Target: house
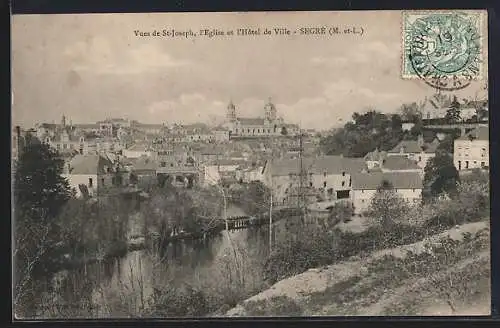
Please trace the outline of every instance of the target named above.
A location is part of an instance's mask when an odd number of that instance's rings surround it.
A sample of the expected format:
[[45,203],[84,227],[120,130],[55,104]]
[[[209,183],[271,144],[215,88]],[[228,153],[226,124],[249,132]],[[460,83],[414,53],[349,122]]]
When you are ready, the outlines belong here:
[[217,184],[220,182],[223,175],[234,175],[236,180],[236,172],[242,163],[241,161],[237,161],[225,159],[217,160],[209,164],[205,165],[203,169],[204,175],[203,180],[205,185],[212,185]]
[[363,159],[353,158],[348,158],[341,156],[321,156],[314,159],[307,171],[310,178],[309,186],[320,192],[324,200],[345,199],[349,199],[351,195],[352,181],[351,174],[361,172],[367,169],[366,165]]
[[412,203],[416,203],[421,201],[423,185],[421,175],[416,172],[398,172],[374,172],[354,174],[352,178],[352,201],[355,214],[362,214],[369,209],[372,199],[383,181],[388,181],[399,195],[406,200]]
[[155,153],[151,146],[144,142],[138,142],[128,147],[130,148],[122,149],[122,154],[124,157],[131,158],[138,158],[143,156],[152,157]]
[[416,161],[417,165],[422,168],[425,168],[429,159],[435,157],[435,154],[440,142],[436,137],[432,142],[428,143],[425,142],[422,135],[420,135],[417,140],[403,140],[395,147],[387,152],[387,156],[404,156],[411,160]]
[[455,167],[458,171],[476,168],[489,168],[489,131],[488,127],[478,127],[467,134],[463,135],[454,141],[454,148],[453,159]]
[[[277,202],[286,203],[292,194],[298,190],[298,186],[302,185],[302,190],[307,189],[307,193],[313,193],[318,197],[324,200],[343,199],[349,199],[352,183],[350,174],[366,171],[367,167],[363,159],[349,158],[345,158],[341,156],[320,156],[318,157],[304,157],[301,162],[299,159],[287,159],[271,160],[266,163],[263,173],[263,183],[273,191],[273,196]],[[302,165],[302,174],[300,173]]]
[[98,195],[99,190],[113,186],[115,170],[111,161],[102,155],[92,154],[83,155],[79,154],[74,156],[71,160],[67,162],[64,168],[63,176],[68,180],[69,184],[76,192],[77,197],[83,197],[83,191],[88,191],[89,196],[94,196]]
[[257,181],[263,182],[264,180],[263,174],[264,166],[255,166],[249,167],[240,165],[237,170],[236,173],[236,179],[241,182],[246,183]]
[[403,122],[402,125],[402,130],[405,131],[411,131],[411,130],[415,125],[415,123],[411,122]]
[[405,156],[389,156],[381,160],[380,167],[381,172],[414,172],[420,174],[423,178],[424,170],[413,160],[409,159]]
[[130,182],[140,184],[150,184],[155,183],[156,179],[156,173],[159,166],[157,162],[149,157],[143,156],[138,158],[130,159]]
[[382,161],[387,158],[387,152],[383,151],[379,151],[378,148],[373,151],[366,154],[364,158],[366,164],[368,169],[370,170],[375,168],[379,168]]

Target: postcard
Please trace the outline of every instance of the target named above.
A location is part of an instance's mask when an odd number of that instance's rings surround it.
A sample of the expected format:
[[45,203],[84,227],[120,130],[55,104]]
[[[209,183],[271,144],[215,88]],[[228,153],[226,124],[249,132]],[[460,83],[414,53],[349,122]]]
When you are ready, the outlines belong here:
[[272,12],[16,15],[12,16],[12,109],[13,317],[19,320],[68,319],[262,317],[487,315],[491,314],[488,60],[487,11],[477,10]]

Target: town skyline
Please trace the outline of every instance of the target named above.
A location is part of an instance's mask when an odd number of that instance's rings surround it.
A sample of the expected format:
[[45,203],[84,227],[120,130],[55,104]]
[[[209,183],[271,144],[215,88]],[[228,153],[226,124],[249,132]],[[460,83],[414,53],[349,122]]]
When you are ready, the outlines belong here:
[[[420,80],[401,80],[399,16],[397,12],[383,12],[367,13],[363,22],[366,33],[362,38],[344,37],[335,39],[307,38],[275,38],[268,40],[260,38],[208,39],[147,39],[134,37],[133,30],[174,26],[178,29],[194,29],[210,26],[221,28],[252,25],[290,25],[290,18],[279,13],[257,14],[232,14],[214,13],[203,16],[203,25],[192,12],[189,17],[181,14],[61,15],[23,15],[13,17],[12,34],[12,88],[15,100],[12,110],[13,124],[32,125],[36,122],[59,120],[62,113],[78,122],[94,122],[108,117],[126,117],[146,123],[167,122],[180,122],[191,123],[223,120],[228,102],[233,100],[241,117],[259,117],[265,103],[270,96],[282,117],[291,123],[299,124],[305,128],[326,129],[345,123],[353,114],[371,108],[386,112],[395,112],[401,104],[421,100],[435,91]],[[319,13],[298,16],[297,25],[326,24],[332,21],[332,14]],[[334,16],[338,25],[359,24],[350,11]],[[481,87],[477,82],[456,94],[460,97],[473,97]],[[383,26],[378,23],[381,18],[387,23]]]

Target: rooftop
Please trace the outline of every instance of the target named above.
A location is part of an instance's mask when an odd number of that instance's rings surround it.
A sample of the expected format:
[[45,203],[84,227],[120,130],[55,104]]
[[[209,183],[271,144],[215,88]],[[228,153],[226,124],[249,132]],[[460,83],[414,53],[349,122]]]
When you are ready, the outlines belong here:
[[382,167],[385,169],[394,170],[420,170],[420,168],[416,163],[416,162],[411,160],[404,156],[389,156],[384,159],[383,158],[383,163]]
[[431,143],[427,143],[417,140],[402,140],[397,146],[387,152],[390,153],[400,153],[401,149],[403,150],[403,153],[421,153],[422,151],[426,153],[435,153],[437,148],[439,145],[439,139],[434,139]]
[[[322,156],[318,157],[306,157],[302,159],[302,163],[303,169],[309,173],[318,174],[341,174],[343,171],[351,174],[357,172],[362,172],[366,167],[364,160],[359,158],[348,158],[340,156]],[[281,159],[279,160],[271,161],[273,175],[278,176],[293,174],[298,174],[300,171],[300,161],[297,159]]]
[[422,179],[418,172],[371,172],[369,173],[359,173],[352,176],[352,186],[353,190],[376,190],[381,184],[385,180],[391,183],[395,189],[423,189]]
[[89,175],[102,174],[107,173],[105,167],[112,168],[113,163],[106,158],[100,155],[96,155],[92,154],[83,155],[77,154],[67,164],[66,168],[69,174],[82,174]]
[[471,138],[477,140],[489,140],[489,128],[487,127],[479,127],[475,129],[466,134],[459,137],[459,140],[470,140]]

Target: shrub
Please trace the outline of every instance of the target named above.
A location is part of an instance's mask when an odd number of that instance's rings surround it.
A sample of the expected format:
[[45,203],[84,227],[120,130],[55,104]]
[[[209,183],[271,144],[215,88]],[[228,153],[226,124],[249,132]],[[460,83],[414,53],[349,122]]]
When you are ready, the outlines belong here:
[[152,306],[151,315],[159,317],[176,317],[199,316],[207,314],[207,306],[206,297],[202,291],[194,289],[190,286],[185,285],[180,287],[176,287],[170,286],[163,289],[155,289],[149,301]]

